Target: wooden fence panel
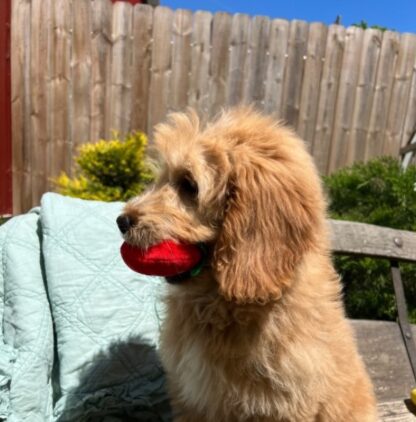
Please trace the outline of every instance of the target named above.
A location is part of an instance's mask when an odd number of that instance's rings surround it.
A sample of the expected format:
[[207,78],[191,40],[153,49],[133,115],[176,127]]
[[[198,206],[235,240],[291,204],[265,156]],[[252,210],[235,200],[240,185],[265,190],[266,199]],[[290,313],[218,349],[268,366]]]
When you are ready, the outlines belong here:
[[373,102],[370,113],[370,120],[368,126],[368,130],[366,144],[366,150],[364,156],[365,160],[378,156],[382,153],[383,145],[383,138],[388,116],[390,97],[391,97],[395,65],[397,59],[399,44],[399,34],[390,31],[386,31],[383,36],[379,62],[374,90],[374,95]]
[[191,51],[192,21],[192,12],[180,9],[175,12],[173,21],[172,68],[171,84],[168,111],[177,111],[184,110],[188,104],[188,100],[190,81],[191,59]]
[[356,27],[351,27],[347,29],[345,47],[341,69],[335,114],[335,118],[332,138],[331,143],[331,149],[329,167],[329,171],[331,172],[345,165],[348,151],[348,144],[352,121],[356,87],[361,54],[363,34],[363,29]]
[[332,26],[237,14],[179,11],[173,12],[169,8],[96,0],[12,0],[12,76],[13,178],[14,212],[24,211],[37,204],[42,193],[53,185],[49,181],[63,171],[72,174],[74,149],[81,143],[109,136],[112,130],[127,132],[138,128],[151,136],[154,125],[163,120],[169,111],[183,110],[190,106],[196,109],[204,120],[215,115],[224,107],[249,103],[273,116],[287,121],[305,140],[322,175],[347,164],[383,154],[397,155],[400,147],[408,141],[416,126],[416,35]]
[[[48,101],[47,78],[48,80],[49,61],[48,39],[50,35],[50,0],[32,0],[31,18],[32,22],[31,41],[31,61],[30,65],[31,95],[31,155],[32,197],[31,202],[38,203],[42,195],[47,189],[47,180],[48,166],[46,154],[48,139],[48,116],[47,111]],[[42,16],[45,25],[37,25]]]
[[302,81],[304,72],[307,44],[308,30],[309,28],[307,22],[295,20],[290,23],[288,47],[287,53],[288,57],[287,67],[285,75],[285,87],[283,97],[283,117],[285,121],[296,129],[298,125],[300,106],[300,101]]
[[381,45],[382,33],[374,29],[369,29],[364,32],[363,41],[361,52],[360,65],[358,73],[353,116],[351,126],[350,136],[348,143],[347,164],[351,164],[355,161],[363,161],[367,147],[366,146],[367,136],[369,125],[374,94],[374,88],[376,80],[377,69]]
[[401,147],[402,136],[406,115],[405,115],[408,103],[413,75],[416,52],[416,36],[412,34],[402,34],[397,62],[389,108],[387,123],[383,146],[383,154],[392,155],[397,156]]
[[265,100],[264,111],[278,118],[283,118],[283,102],[284,80],[285,71],[287,63],[287,53],[289,34],[289,22],[285,20],[276,19],[271,22],[271,26],[269,36],[269,57],[265,80]]
[[113,12],[113,36],[112,59],[111,82],[111,102],[110,125],[110,130],[116,131],[125,134],[130,130],[131,92],[132,85],[131,80],[132,74],[131,70],[132,44],[133,8],[131,4],[124,2],[115,2]]
[[303,138],[311,151],[315,131],[317,114],[317,105],[319,97],[319,91],[322,73],[323,63],[325,55],[325,50],[327,31],[327,27],[320,23],[314,23],[310,25],[307,49],[306,55],[306,59],[300,102],[299,120],[297,130],[298,134]]
[[208,115],[209,101],[210,97],[209,92],[209,78],[210,66],[211,44],[211,32],[212,14],[207,12],[196,12],[194,16],[194,27],[191,44],[191,64],[190,87],[190,91],[188,99],[190,107],[194,108],[201,116]]
[[339,25],[334,24],[329,27],[326,45],[325,57],[320,87],[319,100],[317,104],[317,117],[312,148],[312,153],[315,159],[318,169],[322,175],[328,172],[333,126],[335,119],[335,110],[336,106],[339,82],[339,76],[341,72],[342,62],[345,43],[345,28]]
[[249,32],[250,18],[248,15],[241,14],[237,14],[232,17],[230,41],[229,54],[229,70],[227,88],[227,95],[226,102],[227,106],[233,106],[242,103],[244,91],[244,72],[248,55]]
[[[405,120],[403,129],[402,133],[401,144],[400,142],[401,147],[405,146],[409,141],[410,143],[411,138],[416,131],[416,123],[415,119],[416,113],[416,57],[413,64],[410,68],[411,78],[411,83],[409,93],[409,98],[405,115]],[[416,49],[416,44],[413,43],[414,48]]]
[[111,58],[111,42],[112,20],[112,7],[108,0],[94,0],[92,17],[91,62],[91,75],[90,108],[91,118],[89,139],[93,141],[104,138],[106,135],[105,125],[106,107],[106,96],[110,97],[106,82],[109,78],[108,74],[110,70]]
[[155,124],[163,120],[167,113],[168,100],[170,93],[169,84],[171,73],[171,54],[172,46],[171,42],[172,30],[173,14],[170,9],[164,7],[160,7],[155,10],[154,16],[153,35],[152,66],[151,72],[150,93],[149,116],[148,126],[150,134]]
[[72,20],[66,19],[72,12],[72,0],[54,0],[52,3],[52,22],[53,32],[51,42],[51,64],[50,91],[51,99],[49,107],[50,123],[50,135],[51,141],[48,145],[48,160],[50,168],[50,177],[55,177],[64,171],[71,174],[72,140],[70,126],[70,110],[68,101],[71,87],[71,74],[70,67]]
[[265,82],[267,66],[269,55],[269,42],[270,20],[261,16],[257,16],[252,19],[246,62],[245,60],[245,80],[243,97],[245,103],[252,104],[259,109],[263,109],[265,102]]
[[153,9],[151,6],[139,4],[134,7],[134,20],[133,29],[134,35],[133,48],[132,81],[132,101],[131,128],[134,130],[148,131],[147,122],[149,95],[149,91],[152,48],[153,44],[152,34],[153,28]]
[[210,76],[210,84],[209,88],[210,96],[210,103],[208,113],[211,117],[217,114],[221,108],[226,104],[226,93],[227,77],[229,70],[229,49],[231,30],[231,18],[229,14],[220,12],[214,15],[212,29],[212,46],[211,51]]
[[13,209],[13,213],[18,213],[25,208],[23,201],[23,147],[29,132],[25,132],[24,121],[26,91],[25,93],[25,79],[24,75],[29,61],[29,51],[25,42],[26,37],[24,33],[29,31],[29,27],[27,24],[30,18],[30,3],[26,0],[18,0],[12,2],[12,18],[11,35],[12,51],[11,60],[12,84],[11,88],[12,108],[12,133],[13,137],[12,148],[12,169]]
[[73,146],[73,155],[77,152],[78,146],[89,140],[90,133],[91,113],[90,105],[91,105],[90,97],[92,88],[91,83],[91,47],[92,17],[91,2],[87,2],[83,0],[73,0],[73,21],[72,44],[71,70],[72,76],[72,86],[71,123]]

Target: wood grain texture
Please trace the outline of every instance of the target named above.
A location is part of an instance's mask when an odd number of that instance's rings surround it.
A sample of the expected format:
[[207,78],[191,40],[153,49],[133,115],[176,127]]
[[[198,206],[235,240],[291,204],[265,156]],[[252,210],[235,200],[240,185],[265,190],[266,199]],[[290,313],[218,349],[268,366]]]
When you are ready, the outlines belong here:
[[139,4],[134,7],[133,38],[132,88],[131,123],[132,130],[140,130],[146,133],[148,129],[147,124],[147,120],[149,101],[149,87],[151,75],[150,71],[151,67],[151,61],[153,41],[152,37],[153,27],[153,9],[151,6]]
[[219,113],[226,101],[226,94],[227,78],[229,70],[229,49],[231,30],[231,15],[221,12],[214,15],[212,27],[212,37],[210,71],[210,82],[209,86],[210,100],[208,115],[212,117]]
[[94,141],[103,138],[107,136],[105,128],[106,104],[106,97],[109,96],[109,89],[107,83],[109,76],[111,61],[111,54],[112,6],[107,0],[94,0],[92,6],[93,10],[92,17],[91,52],[91,81],[90,104],[90,111],[91,115],[89,140]]
[[[405,118],[400,145],[402,147],[406,145],[410,142],[411,138],[416,132],[416,56],[415,60],[411,69],[411,81],[410,85],[409,96],[407,106],[405,113]],[[416,48],[415,44],[412,45]]]
[[347,161],[348,147],[348,143],[350,139],[351,127],[354,110],[354,106],[359,66],[359,62],[361,55],[363,35],[363,29],[356,27],[349,27],[346,32],[346,38],[338,89],[337,98],[331,143],[331,148],[330,159],[328,169],[331,172],[345,165]]
[[52,20],[53,32],[51,42],[51,70],[50,87],[51,99],[49,111],[50,117],[51,143],[49,143],[47,152],[50,171],[49,176],[54,178],[64,171],[71,174],[72,141],[70,127],[70,111],[69,102],[72,76],[70,67],[71,53],[71,44],[72,20],[66,19],[72,12],[72,1],[60,0],[54,0],[52,3]]
[[32,145],[33,141],[31,134],[31,94],[32,85],[30,68],[31,58],[31,35],[29,22],[31,21],[31,2],[26,2],[25,7],[26,20],[24,23],[25,27],[23,30],[23,40],[25,51],[25,64],[23,76],[24,95],[23,100],[23,119],[24,141],[22,145],[22,164],[23,170],[21,192],[22,207],[26,211],[31,208],[32,200],[32,165],[33,161],[32,157],[33,149]]
[[192,22],[192,12],[188,10],[182,10],[180,9],[175,11],[173,19],[172,34],[172,73],[170,83],[170,93],[168,107],[168,112],[177,111],[183,111],[188,104],[188,100],[190,83],[191,59],[191,52]]
[[364,158],[366,160],[373,158],[382,154],[384,133],[387,122],[390,101],[392,90],[395,65],[399,49],[399,34],[389,31],[385,31],[383,35],[379,61],[374,89],[373,101],[370,113],[370,120],[368,124],[368,128]]
[[132,83],[131,79],[132,75],[131,69],[132,61],[132,38],[133,16],[133,6],[125,2],[116,2],[113,9],[112,32],[113,40],[111,66],[111,86],[110,90],[111,94],[110,130],[119,131],[122,136],[131,130],[130,123],[132,87]]
[[[50,0],[32,0],[31,20],[32,18],[30,75],[31,85],[31,162],[32,194],[31,203],[39,205],[41,196],[48,188],[48,165],[46,153],[49,138],[48,111],[49,93],[47,87],[47,83],[49,75],[49,53],[48,46],[51,24],[50,13],[51,9],[50,4]],[[35,25],[41,18],[44,22],[43,26]]]
[[265,86],[266,72],[268,65],[268,60],[270,55],[269,50],[269,43],[270,21],[267,17],[255,16],[251,22],[250,33],[248,43],[247,56],[245,61],[243,101],[248,104],[252,104],[258,109],[263,109],[265,102]]
[[230,41],[229,54],[229,71],[227,79],[227,85],[226,104],[229,106],[233,106],[242,103],[244,92],[244,85],[245,69],[247,65],[249,44],[250,18],[248,15],[241,14],[237,14],[232,17]]
[[285,72],[287,65],[287,53],[289,34],[289,22],[281,19],[274,19],[271,23],[269,35],[269,55],[265,81],[265,87],[264,110],[267,113],[272,115],[277,118],[283,118],[283,103],[284,81]]
[[190,87],[190,91],[188,99],[190,107],[194,108],[202,116],[208,116],[209,100],[209,86],[210,80],[209,76],[210,68],[211,42],[211,31],[212,13],[198,11],[194,15],[194,29],[192,34],[191,49],[191,64]]
[[416,261],[416,233],[408,231],[399,230],[367,224],[337,220],[330,220],[330,224],[332,244],[332,250],[336,253],[342,253],[365,256],[370,256],[382,258],[392,258],[404,261]]
[[335,119],[335,112],[339,82],[339,77],[341,70],[344,49],[345,47],[345,28],[339,25],[333,25],[329,26],[326,44],[325,57],[322,73],[322,79],[320,83],[320,88],[319,99],[317,105],[317,114],[315,130],[312,148],[312,153],[318,169],[321,174],[327,174],[328,171],[332,136],[333,127]]
[[416,36],[356,28],[346,29],[339,25],[325,26],[321,24],[218,13],[214,16],[207,12],[172,11],[168,8],[101,0],[13,0],[12,50],[13,122],[13,187],[16,209],[26,209],[36,204],[43,191],[52,187],[50,180],[63,171],[69,173],[77,144],[110,136],[113,129],[125,132],[139,128],[151,136],[154,125],[166,118],[167,112],[193,106],[204,121],[218,114],[222,108],[247,102],[278,119],[286,120],[305,140],[322,174],[327,174],[344,165],[383,154],[397,155],[400,146],[405,144],[416,129]]
[[30,21],[30,2],[27,0],[16,0],[12,2],[11,42],[13,47],[11,50],[11,64],[12,84],[11,88],[12,108],[12,176],[13,202],[13,213],[16,214],[27,210],[23,202],[24,170],[24,158],[25,150],[24,145],[30,142],[28,138],[30,134],[29,128],[25,124],[25,112],[27,112],[27,105],[25,108],[25,100],[29,97],[28,92],[29,87],[24,84],[28,82],[27,76],[25,79],[25,72],[29,65],[30,61],[30,47],[28,44],[30,26],[26,24]]
[[[381,422],[414,422],[416,419],[415,412],[412,404],[409,399],[404,400],[390,401],[381,403],[378,406],[378,410]],[[412,408],[412,412],[409,411],[409,407]]]
[[[386,321],[352,320],[352,326],[355,332],[357,339],[359,351],[363,359],[374,386],[376,397],[379,403],[407,399],[414,382],[412,372],[399,327],[396,322]],[[412,326],[413,333],[416,333],[416,326]]]
[[152,61],[150,92],[148,129],[150,134],[155,124],[161,122],[165,117],[168,110],[167,106],[170,93],[171,61],[172,62],[171,54],[172,48],[172,33],[173,13],[170,9],[163,7],[157,7],[154,13],[153,38]]
[[300,107],[300,100],[305,63],[306,59],[307,41],[309,27],[305,21],[294,20],[290,24],[289,36],[287,54],[288,54],[287,63],[287,68],[285,74],[285,85],[283,95],[283,119],[290,125],[297,129]]
[[369,29],[364,32],[359,69],[357,79],[357,85],[355,95],[355,100],[351,126],[350,137],[348,144],[346,164],[350,165],[354,162],[364,159],[367,148],[366,144],[373,100],[377,73],[378,64],[382,40],[382,35],[381,31],[374,29]]
[[301,92],[299,118],[297,128],[297,132],[305,141],[311,152],[315,131],[317,114],[318,110],[317,103],[318,103],[323,64],[325,55],[325,50],[327,31],[327,27],[320,23],[312,23],[309,28],[309,32],[306,56],[306,60]]
[[83,0],[73,0],[73,27],[72,38],[71,71],[72,74],[71,111],[72,148],[72,155],[76,154],[80,145],[90,140],[91,108],[90,94],[92,89],[91,80],[91,61],[92,51],[91,47],[92,15],[91,2]]
[[407,109],[414,70],[414,66],[416,53],[416,36],[412,34],[402,34],[400,41],[399,52],[395,69],[395,73],[387,121],[383,146],[383,154],[397,156],[401,146],[403,129],[406,117],[405,113]]

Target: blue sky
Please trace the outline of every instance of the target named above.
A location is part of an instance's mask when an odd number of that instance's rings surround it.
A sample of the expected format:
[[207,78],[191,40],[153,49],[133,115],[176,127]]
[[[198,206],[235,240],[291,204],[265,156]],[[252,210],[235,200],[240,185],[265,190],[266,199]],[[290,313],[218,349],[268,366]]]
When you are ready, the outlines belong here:
[[161,0],[161,4],[175,9],[182,8],[194,10],[223,11],[231,13],[246,13],[250,15],[265,15],[275,18],[300,19],[312,22],[318,21],[328,24],[333,23],[337,15],[342,15],[342,24],[346,26],[364,20],[371,25],[378,25],[402,32],[411,32],[416,33],[416,0],[331,0],[301,0],[269,1],[257,0],[247,1],[225,0]]

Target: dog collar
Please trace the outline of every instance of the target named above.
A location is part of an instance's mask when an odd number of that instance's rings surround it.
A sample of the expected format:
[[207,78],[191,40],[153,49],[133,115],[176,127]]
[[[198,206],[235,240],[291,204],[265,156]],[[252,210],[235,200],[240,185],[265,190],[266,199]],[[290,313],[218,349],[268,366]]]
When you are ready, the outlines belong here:
[[197,245],[201,252],[201,258],[199,262],[194,267],[187,271],[173,276],[166,277],[167,281],[172,284],[176,284],[190,278],[195,277],[200,274],[206,262],[207,252],[206,244],[200,243]]

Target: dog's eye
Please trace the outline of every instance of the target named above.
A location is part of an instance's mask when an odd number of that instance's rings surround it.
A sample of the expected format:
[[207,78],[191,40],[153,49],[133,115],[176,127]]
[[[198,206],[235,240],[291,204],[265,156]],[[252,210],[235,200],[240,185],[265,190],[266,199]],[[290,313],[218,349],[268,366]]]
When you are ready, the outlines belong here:
[[181,179],[178,184],[179,190],[181,194],[185,195],[195,200],[198,195],[198,185],[191,177],[187,176]]

